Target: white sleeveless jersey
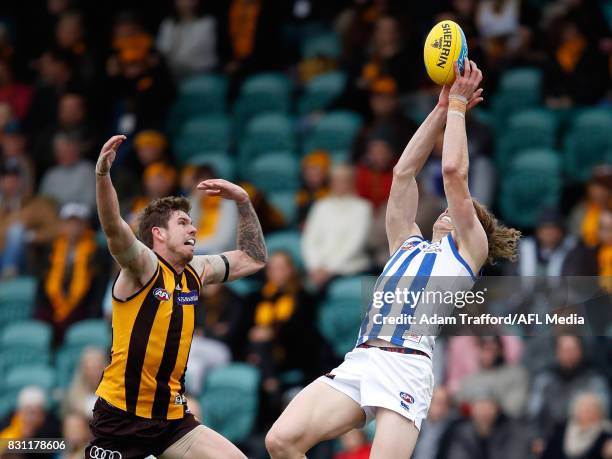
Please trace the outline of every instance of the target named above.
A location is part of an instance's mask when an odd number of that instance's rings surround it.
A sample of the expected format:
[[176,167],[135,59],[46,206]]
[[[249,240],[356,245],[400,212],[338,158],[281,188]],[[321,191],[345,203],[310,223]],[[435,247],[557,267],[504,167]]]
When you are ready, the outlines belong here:
[[443,295],[448,296],[460,291],[469,291],[473,286],[476,279],[472,270],[459,253],[450,233],[439,242],[433,243],[418,236],[410,236],[390,258],[376,283],[375,292],[379,292],[378,300],[387,292],[402,292],[391,301],[386,302],[374,301],[374,296],[368,307],[360,331],[357,345],[364,343],[368,340],[378,338],[400,346],[421,350],[431,357],[435,340],[435,333],[431,332],[440,328],[422,324],[422,316],[441,315],[448,315],[452,312],[453,304],[435,302]]

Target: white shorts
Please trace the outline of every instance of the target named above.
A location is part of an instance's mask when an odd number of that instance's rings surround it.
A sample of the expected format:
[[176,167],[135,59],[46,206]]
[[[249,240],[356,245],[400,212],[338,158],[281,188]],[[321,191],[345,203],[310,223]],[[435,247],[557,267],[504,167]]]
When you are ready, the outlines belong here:
[[422,421],[426,418],[431,400],[434,383],[432,364],[431,360],[424,356],[386,351],[376,348],[356,348],[346,355],[343,363],[326,375],[318,379],[350,397],[363,408],[366,415],[366,424],[375,418],[376,408],[381,407],[391,410],[413,421],[419,431]]

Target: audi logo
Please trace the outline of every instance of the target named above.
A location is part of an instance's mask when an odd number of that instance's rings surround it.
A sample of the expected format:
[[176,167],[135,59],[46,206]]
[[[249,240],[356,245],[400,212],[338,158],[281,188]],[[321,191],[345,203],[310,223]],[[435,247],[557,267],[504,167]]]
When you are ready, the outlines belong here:
[[122,454],[118,451],[113,451],[101,448],[102,447],[92,446],[89,452],[89,458],[96,459],[122,459]]

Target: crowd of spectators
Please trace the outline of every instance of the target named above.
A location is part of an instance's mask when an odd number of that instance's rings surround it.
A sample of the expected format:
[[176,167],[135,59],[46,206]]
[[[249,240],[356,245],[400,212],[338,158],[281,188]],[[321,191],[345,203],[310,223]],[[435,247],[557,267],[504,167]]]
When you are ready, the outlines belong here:
[[[112,134],[127,135],[112,172],[124,219],[135,228],[140,211],[153,199],[172,194],[185,195],[191,202],[198,254],[217,253],[234,247],[238,215],[233,203],[198,193],[195,183],[221,174],[215,162],[187,163],[178,159],[168,122],[180,84],[201,73],[220,73],[229,79],[228,107],[236,101],[243,81],[261,71],[283,72],[300,89],[319,74],[341,70],[347,78],[343,90],[327,109],[353,110],[364,120],[344,161],[338,162],[330,150],[303,151],[300,160],[300,185],[294,196],[294,220],[274,204],[274,195],[256,188],[245,174],[236,176],[253,201],[267,237],[288,229],[299,232],[298,245],[271,253],[268,265],[243,291],[228,284],[204,288],[186,382],[189,395],[198,396],[210,370],[240,360],[260,369],[261,393],[255,436],[265,433],[295,390],[333,367],[340,359],[318,328],[318,311],[336,280],[349,276],[378,273],[389,257],[383,219],[396,160],[423,117],[434,105],[439,89],[428,80],[422,62],[423,39],[434,23],[445,18],[457,21],[465,31],[471,56],[484,71],[485,109],[506,70],[527,65],[543,71],[542,107],[569,111],[586,106],[610,107],[612,100],[612,13],[599,0],[436,0],[425,2],[382,0],[277,0],[84,2],[76,0],[46,0],[31,8],[29,2],[6,1],[0,5],[0,283],[25,274],[39,278],[34,317],[53,325],[53,347],[61,346],[66,329],[83,318],[110,318],[110,288],[118,269],[108,253],[96,219],[94,165],[101,143]],[[612,458],[611,392],[611,336],[605,337],[452,337],[439,340],[435,354],[436,385],[428,419],[423,423],[415,459]],[[600,164],[585,184],[565,183],[560,206],[542,211],[534,227],[523,227],[519,262],[486,269],[484,273],[527,276],[602,276],[605,288],[611,291],[612,251],[612,164]],[[48,394],[34,386],[21,391],[15,413],[0,423],[0,437],[64,436],[71,445],[62,458],[82,457],[96,384],[106,363],[106,349],[87,349],[58,409],[49,410]],[[494,160],[496,130],[484,117],[467,114],[471,194],[496,211],[503,171]],[[442,135],[419,178],[419,226],[428,239],[433,222],[445,205],[441,176]],[[356,430],[342,437],[338,451],[324,445],[313,452],[313,458],[359,459],[369,456],[368,435]],[[339,36],[339,52],[305,57],[300,48],[310,36],[331,31]],[[309,126],[321,113],[296,115],[296,131]],[[534,290],[525,296],[534,302],[543,296]]]

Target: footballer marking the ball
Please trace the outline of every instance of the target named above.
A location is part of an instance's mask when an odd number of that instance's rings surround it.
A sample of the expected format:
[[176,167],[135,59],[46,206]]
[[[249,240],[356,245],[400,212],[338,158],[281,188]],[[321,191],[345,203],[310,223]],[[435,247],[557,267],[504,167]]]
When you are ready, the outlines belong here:
[[426,69],[429,76],[436,84],[440,85],[451,84],[455,78],[453,63],[458,60],[459,69],[462,74],[464,62],[468,54],[467,42],[464,34],[460,26],[456,23],[447,19],[437,24],[432,28],[425,41],[424,50],[424,60]]

